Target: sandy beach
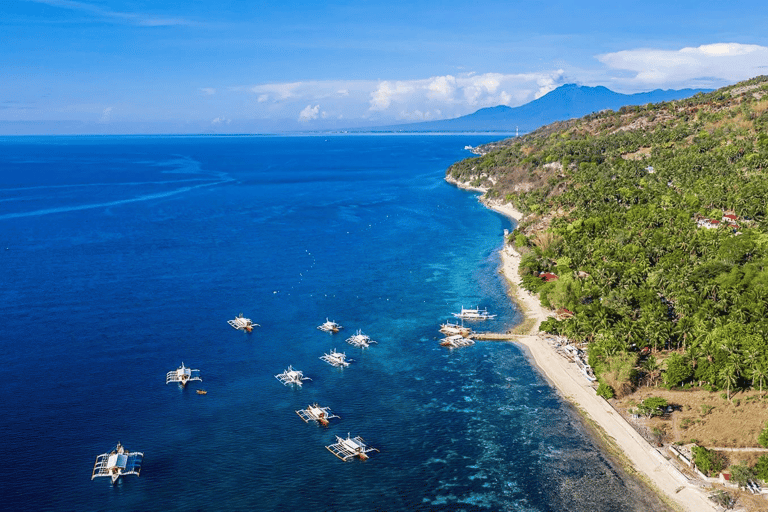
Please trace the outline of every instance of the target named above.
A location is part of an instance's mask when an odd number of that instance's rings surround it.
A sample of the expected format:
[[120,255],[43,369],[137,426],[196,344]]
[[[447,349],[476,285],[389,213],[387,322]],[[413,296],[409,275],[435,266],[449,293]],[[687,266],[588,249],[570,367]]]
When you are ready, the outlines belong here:
[[[526,318],[535,320],[528,333],[519,337],[515,342],[523,346],[539,370],[558,391],[565,398],[575,405],[588,419],[592,420],[617,447],[622,450],[628,460],[637,471],[645,476],[645,480],[659,492],[668,497],[679,509],[694,512],[720,510],[707,498],[706,490],[691,482],[658,450],[652,446],[626,422],[622,416],[616,412],[608,402],[596,395],[594,388],[584,377],[576,365],[560,355],[544,336],[538,334],[538,328],[541,322],[555,313],[542,307],[537,296],[531,294],[522,288],[519,272],[520,255],[510,246],[505,244],[501,251],[502,271],[509,282],[516,300],[521,307]],[[481,198],[481,202],[488,207],[518,222],[523,218],[523,214],[510,205]],[[448,180],[459,187],[480,192],[484,190],[467,186]]]

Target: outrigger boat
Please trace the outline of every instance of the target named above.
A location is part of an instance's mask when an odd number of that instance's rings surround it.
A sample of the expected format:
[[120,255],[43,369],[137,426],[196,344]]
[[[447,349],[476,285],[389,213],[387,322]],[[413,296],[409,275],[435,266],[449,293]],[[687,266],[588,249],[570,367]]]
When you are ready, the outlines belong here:
[[373,343],[378,343],[370,339],[370,337],[362,333],[362,331],[358,329],[355,335],[352,336],[346,340],[350,344],[356,347],[363,348],[367,348]]
[[342,326],[334,321],[330,321],[327,317],[324,323],[317,327],[320,330],[325,332],[334,333],[338,332],[342,327]]
[[349,434],[346,439],[336,436],[337,443],[326,446],[327,449],[341,460],[346,461],[357,456],[358,457],[363,460],[368,459],[367,453],[380,450],[367,446],[362,438],[358,436],[352,439]]
[[252,332],[254,326],[259,326],[259,324],[253,323],[249,318],[244,318],[242,312],[234,319],[227,321],[229,325],[238,330],[243,330],[247,332]]
[[113,485],[121,475],[134,475],[139,476],[144,453],[140,452],[129,452],[118,442],[115,448],[111,451],[97,456],[92,473],[92,479],[99,477],[110,477]]
[[469,309],[465,309],[462,305],[461,313],[453,313],[453,316],[465,320],[483,320],[492,319],[498,316],[494,314],[492,315],[487,312],[487,309],[480,310],[479,308]]
[[457,335],[468,336],[472,333],[472,329],[463,325],[456,324],[448,321],[442,325],[441,323],[440,331],[447,335]]
[[314,421],[324,426],[329,424],[329,419],[335,418],[339,418],[339,416],[335,415],[331,412],[329,407],[321,407],[316,403],[311,405],[310,405],[305,409],[297,410],[296,413],[307,423]]
[[337,352],[334,348],[331,352],[320,357],[320,359],[335,367],[344,367],[349,366],[351,359],[347,360],[345,353],[341,352]]
[[167,373],[166,384],[173,382],[178,382],[183,388],[188,382],[195,381],[203,381],[199,375],[200,370],[196,369],[192,369],[185,367],[182,361],[182,365],[176,370]]
[[462,347],[471,346],[475,344],[474,340],[466,338],[459,334],[459,335],[448,336],[448,337],[442,339],[440,345],[450,348],[458,348]]
[[285,385],[294,384],[300,387],[302,386],[304,380],[312,380],[309,378],[303,376],[303,372],[294,369],[289,365],[288,369],[282,373],[274,376],[279,380]]

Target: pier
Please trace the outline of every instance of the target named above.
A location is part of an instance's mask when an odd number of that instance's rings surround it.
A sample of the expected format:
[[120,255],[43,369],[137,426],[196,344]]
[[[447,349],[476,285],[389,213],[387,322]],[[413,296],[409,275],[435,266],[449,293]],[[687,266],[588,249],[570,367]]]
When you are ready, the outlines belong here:
[[524,335],[517,334],[505,333],[483,332],[475,332],[469,335],[469,337],[475,340],[486,341],[509,341],[514,340]]

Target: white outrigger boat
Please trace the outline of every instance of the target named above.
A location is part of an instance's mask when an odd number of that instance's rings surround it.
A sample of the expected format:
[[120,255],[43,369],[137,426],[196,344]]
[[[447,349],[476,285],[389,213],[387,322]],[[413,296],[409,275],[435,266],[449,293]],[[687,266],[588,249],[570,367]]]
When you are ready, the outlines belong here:
[[186,367],[182,361],[182,365],[176,370],[167,373],[166,380],[166,384],[173,382],[178,382],[183,388],[188,382],[195,381],[203,381],[199,375],[200,370],[196,369],[191,369]]
[[471,346],[475,344],[474,340],[465,337],[460,334],[456,335],[452,335],[442,339],[440,345],[450,348],[458,348],[462,347]]
[[134,475],[139,476],[144,453],[140,452],[129,452],[118,442],[115,448],[111,451],[97,456],[92,473],[92,479],[99,477],[111,477],[113,485],[121,475]]
[[341,460],[346,461],[356,456],[363,460],[369,458],[366,454],[372,451],[378,451],[380,450],[368,446],[361,437],[350,438],[349,432],[346,439],[336,436],[337,443],[326,446],[327,449]]
[[227,321],[229,325],[238,330],[243,330],[247,332],[252,332],[254,326],[259,326],[259,324],[253,323],[249,318],[244,318],[242,312],[234,319]]
[[314,421],[324,426],[329,424],[329,419],[335,418],[339,418],[339,416],[335,415],[331,412],[329,407],[322,407],[315,403],[310,405],[305,409],[297,410],[296,413],[307,423]]
[[440,329],[441,332],[449,336],[453,335],[457,335],[468,336],[472,333],[472,329],[463,325],[452,323],[447,320],[445,324],[441,324]]
[[324,354],[320,359],[335,367],[346,367],[350,365],[351,359],[347,360],[345,353],[341,352],[337,352],[334,348],[330,353]]
[[325,322],[316,328],[322,331],[331,333],[335,333],[342,329],[342,326],[334,321],[330,321],[327,317]]
[[453,317],[459,318],[463,320],[482,320],[493,319],[498,315],[488,313],[487,309],[480,310],[479,307],[472,309],[465,309],[462,305],[461,313],[453,313]]
[[294,369],[289,365],[288,369],[287,369],[282,373],[274,376],[279,380],[285,385],[294,384],[300,387],[302,386],[304,380],[312,380],[309,378],[303,376],[303,372]]
[[346,340],[349,344],[359,348],[367,348],[373,343],[378,343],[363,333],[359,328],[355,334]]

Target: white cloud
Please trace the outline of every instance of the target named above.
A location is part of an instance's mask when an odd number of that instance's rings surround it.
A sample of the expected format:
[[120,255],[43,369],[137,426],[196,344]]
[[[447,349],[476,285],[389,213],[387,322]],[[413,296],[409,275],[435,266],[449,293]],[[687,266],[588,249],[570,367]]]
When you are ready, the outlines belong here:
[[227,124],[227,125],[231,123],[231,119],[223,117],[217,117],[211,121],[211,124],[216,125]]
[[[320,114],[320,105],[318,104],[313,107],[310,105],[308,105],[300,112],[298,120],[305,123],[318,118]],[[323,117],[325,117],[325,113],[323,111]]]
[[200,90],[203,94],[208,95],[215,95],[216,93],[216,89],[208,87],[204,88],[200,88]]
[[259,94],[258,101],[263,102],[270,100],[276,101],[285,100],[297,96],[297,90],[301,88],[302,84],[301,82],[295,82],[293,83],[286,83],[266,84],[254,86],[250,88],[251,92]]
[[111,114],[113,109],[113,107],[108,107],[103,110],[102,115],[100,122],[105,123],[109,122],[111,118]]
[[198,23],[188,20],[180,18],[168,18],[156,16],[150,14],[116,11],[111,10],[94,4],[72,0],[26,0],[31,2],[44,4],[55,7],[88,13],[103,18],[112,20],[119,23],[132,25],[156,27],[161,26],[187,26],[198,25]]
[[427,91],[426,95],[428,99],[442,101],[453,101],[453,95],[456,89],[456,79],[450,75],[449,75],[432,78],[430,83],[427,86]]
[[597,59],[611,69],[631,71],[635,74],[626,83],[634,83],[635,88],[660,87],[671,88],[697,86],[703,82],[710,82],[716,86],[747,79],[763,73],[768,63],[768,47],[736,43],[717,43],[694,47],[687,47],[677,50],[667,50],[643,48],[598,55]]
[[401,102],[411,94],[414,90],[414,84],[404,81],[400,81],[392,82],[384,81],[379,83],[378,88],[370,94],[370,110],[377,111],[382,111],[389,108],[393,101],[397,102]]

